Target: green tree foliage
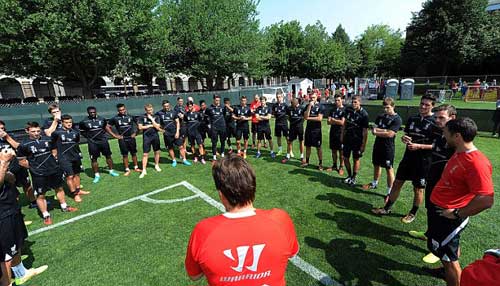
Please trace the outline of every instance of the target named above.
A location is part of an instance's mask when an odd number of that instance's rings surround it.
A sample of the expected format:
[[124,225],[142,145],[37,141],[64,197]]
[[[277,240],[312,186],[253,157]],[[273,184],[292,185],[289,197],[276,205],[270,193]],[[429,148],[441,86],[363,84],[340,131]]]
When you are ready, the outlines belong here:
[[[482,46],[487,42],[486,33],[489,16],[486,11],[487,0],[429,0],[423,4],[423,9],[419,12],[414,14],[411,22],[407,29],[406,39],[402,53],[403,63],[402,61],[403,74],[427,74],[442,75],[459,73],[463,64],[478,64],[484,56],[485,50]],[[498,30],[498,22],[493,23]]]
[[266,60],[265,46],[259,28],[259,23],[257,19],[256,2],[252,0],[186,0],[180,1],[172,0],[165,2],[171,13],[170,24],[173,28],[171,40],[178,45],[176,52],[171,55],[169,66],[174,70],[190,74],[199,79],[206,78],[208,88],[213,89],[213,80],[216,79],[216,87],[221,88],[220,84],[226,76],[232,77],[233,73],[262,74],[264,70],[263,66]]
[[404,40],[400,31],[399,30],[395,31],[386,25],[372,25],[366,29],[357,41],[356,44],[360,54],[362,63],[359,70],[360,74],[365,75],[371,75],[375,74],[380,75],[397,75],[399,71],[400,53],[402,45]]
[[276,24],[273,24],[265,29],[265,34],[266,42],[270,48],[270,55],[268,64],[273,76],[283,76],[289,79],[293,76],[301,74],[306,56],[306,52],[304,44],[305,39],[301,25],[298,21],[285,22],[287,23],[280,22]]
[[116,28],[120,36],[115,42],[120,49],[119,62],[113,73],[122,77],[129,76],[133,76],[140,82],[145,83],[148,87],[148,91],[152,94],[152,80],[154,76],[164,76],[167,64],[166,59],[169,54],[173,52],[174,48],[169,38],[171,34],[171,27],[169,24],[170,13],[165,5],[160,5],[159,0],[128,0],[124,1],[120,1],[119,11],[116,11],[116,16],[120,22]]
[[108,74],[115,66],[117,62],[119,51],[116,41],[119,37],[117,26],[119,22],[116,16],[116,12],[119,1],[91,0],[68,1],[62,0],[46,0],[42,1],[28,0],[24,1],[4,0],[2,4],[0,18],[3,28],[0,34],[1,42],[9,44],[0,46],[0,65],[5,71],[19,75],[49,77],[53,79],[71,78],[80,80],[84,89],[84,96],[90,96],[91,87],[96,83],[97,76]]
[[332,36],[332,40],[337,43],[339,43],[344,50],[347,62],[345,68],[344,73],[341,75],[347,78],[353,78],[356,76],[360,66],[361,66],[361,56],[359,51],[354,43],[350,39],[343,27],[339,24],[336,29]]

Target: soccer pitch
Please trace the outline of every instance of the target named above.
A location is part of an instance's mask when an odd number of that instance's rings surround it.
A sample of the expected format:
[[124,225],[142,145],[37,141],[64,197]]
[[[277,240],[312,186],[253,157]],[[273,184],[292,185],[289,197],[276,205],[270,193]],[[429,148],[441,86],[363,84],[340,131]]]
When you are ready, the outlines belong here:
[[[26,219],[35,221],[28,228],[30,235],[24,253],[30,256],[24,261],[27,266],[49,264],[49,269],[27,284],[48,286],[55,285],[206,285],[206,281],[191,282],[185,273],[184,258],[189,236],[195,224],[203,218],[219,214],[222,210],[211,175],[211,164],[171,167],[166,152],[162,150],[161,173],[155,172],[151,162],[147,177],[139,179],[139,173],[114,178],[101,171],[101,182],[93,185],[86,147],[82,145],[86,173],[81,175],[84,188],[92,192],[78,205],[68,198],[69,204],[80,208],[77,213],[60,213],[57,202],[51,202],[57,208],[51,211],[55,225],[44,227],[35,210],[23,208]],[[280,162],[281,158],[271,159],[266,151],[263,159],[255,159],[251,149],[248,159],[256,171],[257,181],[256,207],[266,209],[276,207],[285,209],[294,221],[300,245],[299,257],[290,263],[287,270],[287,285],[420,285],[439,285],[445,282],[426,275],[420,268],[425,265],[420,258],[427,253],[425,242],[411,238],[406,234],[410,230],[424,230],[426,226],[424,209],[419,210],[416,222],[404,226],[399,219],[410,209],[413,196],[409,182],[405,186],[392,214],[386,217],[376,217],[369,212],[372,207],[382,205],[385,192],[385,173],[377,190],[363,191],[360,186],[350,187],[344,185],[336,173],[321,172],[316,169],[317,159],[314,149],[309,168],[300,168],[298,159],[294,159],[285,165]],[[500,236],[497,232],[498,226],[499,207],[495,205],[492,209],[474,217],[462,236],[462,267],[479,258],[484,250],[498,246]],[[492,138],[478,137],[475,144],[491,159],[494,171],[494,184],[498,185],[499,150],[500,140]],[[368,183],[372,177],[371,152],[374,137],[370,135],[367,150],[362,159],[362,165],[358,183]],[[323,135],[324,167],[331,165],[331,155],[328,149],[328,127],[323,121]],[[114,139],[111,143],[116,170],[123,170],[117,143]],[[399,132],[396,142],[396,167],[404,151]],[[100,167],[105,167],[104,158],[99,158]],[[294,154],[298,157],[298,146],[294,146]],[[138,137],[139,151],[142,139]],[[26,205],[23,194],[20,201]]]

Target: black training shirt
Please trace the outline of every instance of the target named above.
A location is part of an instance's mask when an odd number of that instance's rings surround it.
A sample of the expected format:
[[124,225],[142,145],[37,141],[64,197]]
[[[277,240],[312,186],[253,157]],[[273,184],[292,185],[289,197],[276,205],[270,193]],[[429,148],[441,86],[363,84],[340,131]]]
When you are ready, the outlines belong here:
[[365,109],[361,107],[357,112],[352,106],[345,107],[345,135],[344,139],[350,142],[359,142],[363,140],[363,129],[368,128],[369,126],[369,121],[368,114]]
[[279,126],[287,125],[287,114],[288,106],[284,103],[275,103],[272,109],[272,113],[275,117],[275,125],[281,125]]
[[[402,124],[402,119],[398,114],[390,115],[385,113],[378,116],[375,121],[375,127],[382,129],[392,130],[396,133],[398,132]],[[395,136],[390,138],[383,138],[377,136],[375,139],[375,146],[378,146],[387,150],[395,150]]]
[[86,137],[90,143],[101,143],[107,141],[107,137],[105,128],[107,124],[106,119],[98,115],[96,118],[87,117],[86,119],[82,120],[79,124],[79,128],[82,133],[82,135]]
[[108,120],[108,123],[112,126],[114,126],[117,131],[119,135],[123,136],[125,138],[131,138],[131,135],[136,132],[136,128],[135,130],[134,125],[135,122],[134,117],[127,114],[123,115],[118,114]]
[[211,105],[207,110],[207,116],[208,114],[210,120],[211,128],[217,130],[225,130],[226,126],[224,118],[224,108],[220,106]]
[[65,161],[70,162],[75,161],[81,159],[81,152],[79,146],[80,138],[80,134],[79,130],[73,128],[69,130],[62,129],[54,131],[51,135],[53,142],[57,148],[57,155],[59,161]]
[[29,169],[31,174],[37,176],[48,176],[56,173],[60,170],[57,162],[55,158],[52,154],[52,150],[56,148],[55,144],[52,143],[52,139],[47,136],[41,136],[41,139],[28,139],[24,141],[19,145],[18,150],[18,157],[26,157],[29,163],[30,167]]

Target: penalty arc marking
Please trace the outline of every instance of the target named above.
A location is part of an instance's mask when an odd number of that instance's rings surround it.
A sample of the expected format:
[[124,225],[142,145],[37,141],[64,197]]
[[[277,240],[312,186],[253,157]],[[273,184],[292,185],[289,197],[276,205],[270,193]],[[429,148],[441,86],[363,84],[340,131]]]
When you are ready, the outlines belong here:
[[[29,232],[29,236],[33,236],[47,231],[52,229],[57,228],[100,213],[140,200],[145,202],[157,204],[165,204],[188,201],[193,199],[200,198],[220,211],[225,212],[224,206],[219,202],[215,200],[202,191],[186,181],[182,181],[182,182],[159,189],[153,191],[139,196],[128,199],[94,211],[81,215],[72,218],[58,223]],[[297,267],[310,276],[318,281],[323,285],[328,286],[343,286],[325,273],[315,267],[298,256],[295,256],[289,260]],[[176,187],[183,186],[190,190],[194,195],[178,199],[162,200],[155,200],[148,197]]]

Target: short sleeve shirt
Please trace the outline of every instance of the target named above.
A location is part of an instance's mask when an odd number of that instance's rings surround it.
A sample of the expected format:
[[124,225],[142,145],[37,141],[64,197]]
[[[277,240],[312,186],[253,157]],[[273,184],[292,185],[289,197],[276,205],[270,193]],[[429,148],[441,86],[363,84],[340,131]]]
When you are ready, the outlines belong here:
[[[319,117],[319,115],[324,113],[324,107],[320,104],[318,103],[311,107],[309,115],[310,118]],[[321,122],[313,121],[307,121],[307,128],[314,129],[321,129]]]
[[97,118],[92,118],[88,117],[80,122],[79,128],[83,135],[87,138],[90,143],[99,143],[107,141],[107,137],[106,133],[105,128],[107,124],[107,120],[100,116],[95,117]]
[[275,124],[283,126],[283,125],[287,125],[287,114],[288,106],[284,103],[277,103],[273,105],[272,112],[275,117]]
[[[375,125],[377,128],[390,130],[396,133],[398,132],[402,124],[402,119],[398,114],[390,115],[385,113],[378,116],[375,121]],[[395,150],[395,136],[390,138],[375,137],[375,146],[383,148],[386,150]]]
[[[343,107],[335,107],[331,112],[329,116],[330,117],[337,120],[340,120],[345,117],[345,108]],[[337,133],[341,131],[342,126],[334,124],[330,127],[331,132]]]
[[[431,145],[433,142],[436,135],[435,134],[436,127],[435,122],[435,117],[432,115],[424,117],[417,115],[408,118],[407,123],[404,129],[406,135],[412,138],[412,143]],[[406,148],[406,152],[410,152],[417,156],[426,156],[428,157],[432,155],[432,152],[428,150],[422,150],[410,151]]]
[[486,156],[478,150],[469,152],[462,152],[454,154],[447,163],[440,180],[434,188],[431,194],[431,202],[439,207],[447,209],[464,208],[476,195],[489,196],[494,196],[492,176],[492,165]]
[[[267,116],[271,114],[272,112],[271,108],[269,105],[263,106],[262,105],[258,107],[255,113],[261,117]],[[260,120],[259,122],[259,126],[264,127],[269,127],[269,120]]]
[[210,122],[212,129],[219,130],[225,130],[226,126],[224,116],[224,108],[220,106],[217,106],[213,105],[209,107],[207,111],[207,115],[209,116]]
[[109,119],[108,123],[113,126],[114,126],[118,133],[120,135],[126,138],[130,138],[133,133],[135,133],[134,123],[135,123],[134,117],[127,114],[123,115],[117,114],[117,115]]
[[295,107],[295,108],[290,106],[288,110],[288,114],[290,123],[290,127],[294,127],[301,126],[303,125],[304,117],[304,108],[300,106]]
[[58,151],[57,153],[59,161],[63,160],[69,162],[75,161],[81,159],[81,152],[79,147],[80,137],[80,130],[72,128],[74,129],[67,130],[63,129],[57,130],[50,135]]
[[[143,131],[143,139],[152,138],[158,135],[158,131],[156,128],[152,127],[149,128],[144,130]],[[152,125],[152,120],[148,118],[148,117],[145,113],[138,118],[138,124],[140,124],[144,126],[148,125]],[[160,123],[160,119],[158,115],[154,114],[156,115],[152,115],[156,123]]]
[[176,112],[172,110],[161,110],[156,113],[156,115],[159,119],[159,122],[162,127],[167,135],[175,135],[177,128],[176,119],[178,118]]
[[[247,118],[252,116],[252,113],[249,107],[247,106],[236,106],[234,110],[234,115],[237,117],[247,117]],[[242,128],[248,128],[248,120],[238,120],[237,123],[237,127],[241,129]]]
[[363,129],[368,128],[369,126],[369,119],[368,114],[362,106],[360,110],[355,110],[351,105],[345,109],[345,119],[346,117],[345,126],[345,139],[350,142],[359,142],[363,140]]
[[51,137],[45,136],[41,136],[41,139],[28,139],[24,141],[19,145],[18,150],[18,157],[24,157],[28,160],[30,167],[29,169],[31,174],[37,176],[48,176],[59,172],[59,167],[57,162],[55,158],[52,154],[52,150],[57,148],[52,142]]
[[188,132],[189,135],[193,135],[199,133],[200,121],[201,123],[202,118],[200,113],[194,111],[192,112],[189,111],[185,113],[185,118],[184,118],[187,124]]
[[196,225],[190,237],[185,262],[187,273],[192,276],[204,273],[210,285],[243,285],[247,286],[258,285],[285,285],[285,271],[289,259],[298,253],[299,248],[293,223],[287,213],[281,209],[263,210],[258,209],[242,216],[228,216],[232,214],[225,214],[205,219]]

